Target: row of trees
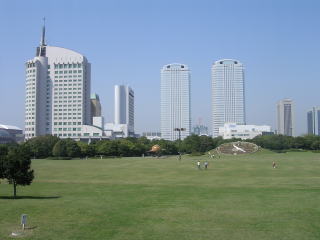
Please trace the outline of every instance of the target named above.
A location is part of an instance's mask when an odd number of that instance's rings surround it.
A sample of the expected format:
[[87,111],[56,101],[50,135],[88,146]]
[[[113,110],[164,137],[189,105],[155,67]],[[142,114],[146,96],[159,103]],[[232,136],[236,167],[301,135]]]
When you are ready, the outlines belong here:
[[[49,157],[62,158],[91,157],[99,155],[108,156],[140,156],[147,153],[153,145],[159,144],[162,150],[161,153],[165,155],[174,155],[180,152],[187,153],[201,154],[213,149],[223,143],[233,141],[240,141],[240,139],[236,139],[224,140],[220,137],[214,138],[206,136],[202,136],[192,135],[180,141],[155,140],[151,141],[144,137],[138,138],[131,138],[111,140],[106,140],[96,141],[89,144],[82,142],[77,142],[70,139],[60,139],[57,137],[49,135],[32,138],[24,144],[33,158],[45,158]],[[264,148],[274,150],[300,149],[309,150],[320,150],[320,137],[318,136],[310,135],[294,137],[279,135],[270,135],[266,136],[259,136],[249,141],[254,143]]]
[[154,145],[158,144],[162,149],[161,153],[167,155],[174,155],[180,152],[187,153],[203,153],[212,149],[227,141],[220,138],[213,138],[206,136],[202,136],[192,135],[183,140],[179,141],[155,140],[151,141],[144,137],[138,138],[131,138],[111,140],[106,140],[96,141],[89,144],[82,142],[77,142],[70,139],[60,139],[54,136],[48,135],[32,138],[25,143],[29,148],[33,157],[36,158],[45,158],[49,157],[64,158],[87,157],[85,156],[91,157],[99,155],[110,156],[140,156],[147,153],[152,147]]
[[292,149],[313,150],[320,150],[320,136],[310,135],[301,136],[295,137],[280,135],[267,135],[265,136],[258,136],[251,140],[250,141],[264,148],[272,150],[285,150]]
[[11,146],[4,145],[0,145],[0,179],[6,179],[9,183],[13,185],[13,193],[15,199],[18,185],[29,185],[32,183],[34,176],[34,172],[30,169],[31,165],[31,154],[29,146],[25,144],[19,145],[9,145]]

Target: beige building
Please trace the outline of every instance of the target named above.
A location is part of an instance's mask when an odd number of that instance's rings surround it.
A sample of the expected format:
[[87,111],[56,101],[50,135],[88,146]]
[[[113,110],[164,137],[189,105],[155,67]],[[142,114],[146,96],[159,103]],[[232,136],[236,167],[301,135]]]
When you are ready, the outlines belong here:
[[91,116],[94,117],[100,117],[101,115],[101,105],[100,101],[99,96],[98,94],[91,94],[91,99],[90,97],[91,105]]
[[290,99],[283,99],[277,103],[277,133],[280,134],[290,136],[294,136],[294,112],[293,101]]

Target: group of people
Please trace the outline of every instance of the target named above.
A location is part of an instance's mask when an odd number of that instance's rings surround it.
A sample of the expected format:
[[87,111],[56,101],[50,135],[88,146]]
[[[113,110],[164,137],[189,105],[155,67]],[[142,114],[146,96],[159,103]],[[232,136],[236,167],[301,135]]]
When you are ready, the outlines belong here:
[[[208,161],[205,161],[204,164],[204,169],[206,170],[208,167]],[[197,166],[200,171],[201,167],[201,162],[199,161],[198,160],[197,165]]]

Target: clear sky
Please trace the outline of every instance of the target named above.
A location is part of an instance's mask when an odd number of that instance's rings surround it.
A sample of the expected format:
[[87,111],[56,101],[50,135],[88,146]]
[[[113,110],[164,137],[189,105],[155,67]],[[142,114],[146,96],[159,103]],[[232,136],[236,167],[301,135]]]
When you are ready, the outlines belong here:
[[129,84],[135,92],[135,123],[137,132],[148,131],[160,131],[160,70],[163,65],[175,62],[186,64],[191,68],[192,124],[198,122],[199,117],[206,125],[211,126],[211,65],[214,61],[225,58],[233,58],[242,62],[245,66],[247,124],[266,124],[276,127],[276,102],[283,98],[293,98],[296,109],[295,114],[297,134],[306,133],[306,113],[311,107],[320,105],[319,91],[320,87],[320,0],[232,0],[226,1],[206,0],[166,0],[158,1],[154,0],[66,1],[38,1],[0,0],[0,123],[24,127],[25,73],[24,62],[35,57],[35,48],[39,44],[43,16],[46,16],[47,44],[73,49],[85,55],[92,64],[92,91],[100,95],[104,115],[108,122],[113,120],[114,96],[114,84]]

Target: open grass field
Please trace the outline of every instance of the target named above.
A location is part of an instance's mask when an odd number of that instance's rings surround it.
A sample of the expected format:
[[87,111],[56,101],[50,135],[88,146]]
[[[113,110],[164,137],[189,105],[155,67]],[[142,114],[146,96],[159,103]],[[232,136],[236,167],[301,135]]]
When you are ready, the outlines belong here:
[[[208,160],[208,156],[198,157],[184,157],[180,163],[175,156],[163,159],[149,158],[129,158],[94,160],[33,160],[32,166],[36,177],[33,184],[27,187],[18,187],[18,194],[21,198],[16,200],[8,199],[12,194],[12,185],[0,183],[0,240],[10,239],[11,232],[20,230],[20,217],[22,213],[28,214],[28,228],[20,239],[62,240],[77,239],[89,240],[93,239],[132,240],[148,239],[153,240],[199,240],[212,239],[261,240],[265,239],[288,240],[320,239],[320,154],[308,152],[300,153],[295,152],[281,154],[263,151],[251,155],[233,156],[224,156],[220,159],[209,160],[209,170],[196,170],[196,160]],[[272,161],[277,161],[278,169],[272,169]]]

